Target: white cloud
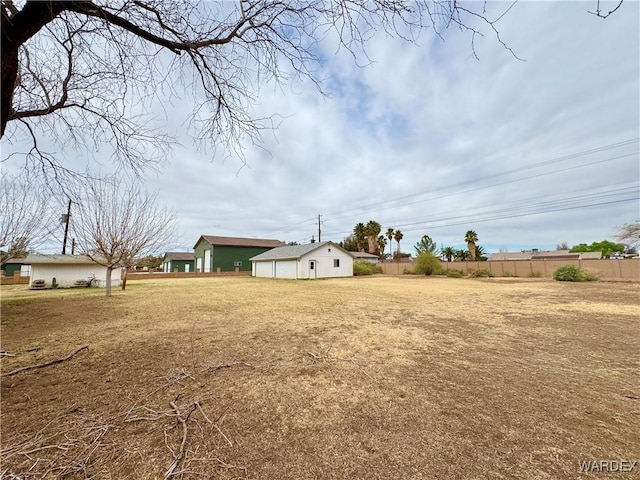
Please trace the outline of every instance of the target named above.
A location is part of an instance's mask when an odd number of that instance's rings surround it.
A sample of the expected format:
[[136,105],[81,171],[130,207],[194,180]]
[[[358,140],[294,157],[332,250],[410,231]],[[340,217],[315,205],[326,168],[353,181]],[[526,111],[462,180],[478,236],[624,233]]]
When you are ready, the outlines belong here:
[[[297,82],[281,90],[264,85],[255,115],[279,113],[283,120],[275,134],[265,133],[264,149],[250,146],[245,150],[247,167],[232,158],[224,162],[196,150],[186,139],[161,173],[145,175],[151,188],[160,188],[160,198],[176,211],[182,228],[176,244],[189,249],[201,234],[256,236],[304,241],[317,232],[313,217],[322,213],[324,234],[339,242],[357,222],[375,219],[385,228],[392,227],[404,230],[403,249],[408,251],[426,233],[440,244],[462,246],[465,230],[474,229],[487,248],[553,247],[564,240],[571,244],[610,238],[616,226],[638,217],[638,142],[531,169],[525,167],[638,137],[640,129],[639,3],[626,1],[619,11],[604,21],[587,13],[593,2],[518,2],[497,25],[502,38],[524,62],[517,59],[498,43],[489,30],[473,44],[480,60],[474,60],[469,36],[451,29],[442,41],[427,30],[415,46],[382,34],[374,36],[367,50],[374,64],[358,68],[349,54],[327,45],[322,73],[331,96],[323,97],[310,82]],[[586,198],[572,204],[568,199],[593,192],[602,194],[622,186],[633,187],[626,195]],[[531,204],[530,212],[588,204],[604,205],[523,216],[522,205]],[[169,121],[184,117],[191,107],[184,103],[167,108]],[[489,4],[490,10],[503,11],[506,3]],[[185,125],[179,123],[170,127],[181,133]],[[603,204],[631,197],[636,201]],[[557,199],[556,205],[539,205]]]

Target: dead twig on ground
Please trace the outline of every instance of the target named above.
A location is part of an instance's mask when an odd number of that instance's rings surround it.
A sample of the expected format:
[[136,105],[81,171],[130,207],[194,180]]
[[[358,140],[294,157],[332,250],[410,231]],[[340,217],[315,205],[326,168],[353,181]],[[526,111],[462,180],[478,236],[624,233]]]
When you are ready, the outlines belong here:
[[340,361],[347,362],[352,364],[362,371],[363,374],[372,380],[375,380],[371,375],[366,372],[360,364],[358,359],[352,358],[348,358],[334,357],[329,354],[332,347],[331,345],[324,353],[307,352],[313,363],[321,362]]
[[174,456],[174,459],[169,468],[165,474],[165,479],[175,476],[180,475],[183,471],[175,471],[184,461],[186,454],[186,447],[188,436],[188,428],[187,423],[191,415],[197,409],[197,402],[194,403],[188,413],[184,417],[176,404],[173,400],[170,404],[175,414],[176,419],[179,421],[182,427],[182,438],[179,450],[176,455],[167,443],[167,446]]
[[242,361],[237,361],[235,362],[231,362],[229,363],[216,365],[207,367],[206,370],[208,373],[213,372],[215,372],[221,369],[227,368],[231,368],[237,366],[244,366],[250,368],[256,368],[255,366],[246,362]]
[[181,369],[180,372],[174,373],[165,376],[159,377],[166,381],[166,386],[168,386],[177,383],[182,385],[182,381],[188,378],[192,380],[197,382],[197,380],[194,376],[187,372],[183,369]]
[[0,357],[15,357],[16,355],[9,352],[4,351],[0,351]]
[[66,361],[68,360],[84,349],[88,349],[89,345],[84,345],[79,347],[64,357],[45,362],[40,364],[25,366],[2,374],[1,376],[4,377],[15,375],[21,372],[45,367]]
[[195,404],[198,409],[207,422],[213,426],[222,436],[227,442],[231,448],[232,446],[233,448],[233,444],[231,441],[224,433],[216,423],[210,420],[202,408],[201,404],[199,402],[195,402]]
[[[49,433],[44,432],[50,429],[52,422],[50,422],[35,435],[24,439],[1,451],[0,455],[5,463],[10,460],[14,468],[21,469],[20,474],[13,473],[9,478],[48,478],[47,475],[55,472],[55,478],[62,478],[75,473],[83,472],[85,478],[89,478],[88,471],[91,466],[91,460],[97,449],[105,445],[101,440],[114,425],[92,425],[88,427],[81,427],[80,433],[73,427]],[[5,478],[1,474],[0,478]]]

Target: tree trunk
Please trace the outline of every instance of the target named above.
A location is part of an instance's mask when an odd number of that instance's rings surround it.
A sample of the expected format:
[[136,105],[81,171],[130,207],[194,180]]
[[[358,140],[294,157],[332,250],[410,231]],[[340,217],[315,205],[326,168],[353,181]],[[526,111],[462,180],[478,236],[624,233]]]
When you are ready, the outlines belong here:
[[11,111],[12,99],[17,77],[18,65],[18,51],[17,47],[5,46],[5,36],[3,31],[1,43],[2,43],[2,58],[1,89],[2,89],[0,105],[1,122],[0,139],[4,136],[6,125]]
[[127,278],[128,268],[126,267],[125,266],[122,274],[121,277],[121,289],[124,291],[126,287]]
[[1,91],[0,107],[1,121],[0,138],[4,136],[5,129],[11,115],[13,95],[18,77],[18,54],[20,46],[61,13],[65,8],[64,2],[27,1],[21,10],[10,16],[8,10],[4,8],[4,1],[3,1],[0,42],[2,59],[1,64],[1,80],[2,84]]
[[111,267],[107,267],[106,278],[106,296],[109,297],[111,296],[111,281],[113,268]]
[[473,242],[468,242],[467,246],[468,246],[469,255],[470,261],[474,261],[476,260],[475,243]]

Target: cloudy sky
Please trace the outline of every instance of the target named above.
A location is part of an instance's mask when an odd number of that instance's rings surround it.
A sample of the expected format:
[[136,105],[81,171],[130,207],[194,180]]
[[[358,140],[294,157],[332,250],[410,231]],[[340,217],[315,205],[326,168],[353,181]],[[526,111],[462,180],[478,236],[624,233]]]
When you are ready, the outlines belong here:
[[[617,226],[639,218],[640,142],[640,3],[630,0],[606,20],[587,13],[597,5],[593,2],[519,2],[495,25],[515,56],[488,34],[475,40],[476,60],[469,36],[455,30],[447,31],[444,41],[427,30],[414,46],[379,33],[367,47],[372,64],[361,69],[350,56],[327,45],[321,72],[328,95],[322,95],[311,82],[296,81],[283,87],[262,86],[254,115],[279,114],[283,121],[274,133],[265,133],[262,147],[245,146],[244,160],[217,158],[197,148],[186,135],[161,169],[143,174],[149,190],[159,190],[159,201],[174,210],[180,227],[171,250],[189,250],[201,234],[281,239],[305,243],[318,234],[318,214],[321,220],[322,240],[342,241],[358,222],[375,221],[403,232],[402,251],[413,252],[413,245],[426,233],[440,245],[463,248],[465,231],[474,229],[486,251],[554,248],[561,242],[572,244],[611,239]],[[499,16],[511,3],[489,4],[489,16]]]

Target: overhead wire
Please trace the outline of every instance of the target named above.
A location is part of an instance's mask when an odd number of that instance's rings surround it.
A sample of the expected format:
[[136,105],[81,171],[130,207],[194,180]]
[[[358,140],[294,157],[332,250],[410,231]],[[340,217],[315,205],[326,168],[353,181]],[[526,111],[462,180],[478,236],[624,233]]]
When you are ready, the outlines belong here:
[[[573,170],[639,155],[639,151],[579,164],[518,178],[503,181],[438,195],[432,194],[460,187],[541,167],[564,162],[574,159],[638,143],[640,138],[634,138],[555,158],[548,160],[503,171],[452,184],[445,185],[386,200],[382,206],[378,202],[375,207],[371,207],[371,203],[364,204],[359,207],[355,207],[345,210],[323,214],[323,223],[359,216],[368,213],[414,205],[432,200],[471,193],[482,190]],[[269,230],[261,235],[287,231],[293,227],[307,223],[316,223],[316,218],[310,218],[281,227]],[[427,219],[419,222],[409,223],[395,223],[398,226],[429,223]],[[429,194],[432,196],[408,202],[401,201]],[[351,232],[322,233],[325,238],[339,233],[346,234]],[[564,199],[557,202],[568,201],[572,199]],[[349,211],[349,215],[339,215]],[[308,239],[304,238],[295,241],[303,241]],[[519,200],[515,203],[527,201]],[[620,201],[631,201],[632,199]]]

